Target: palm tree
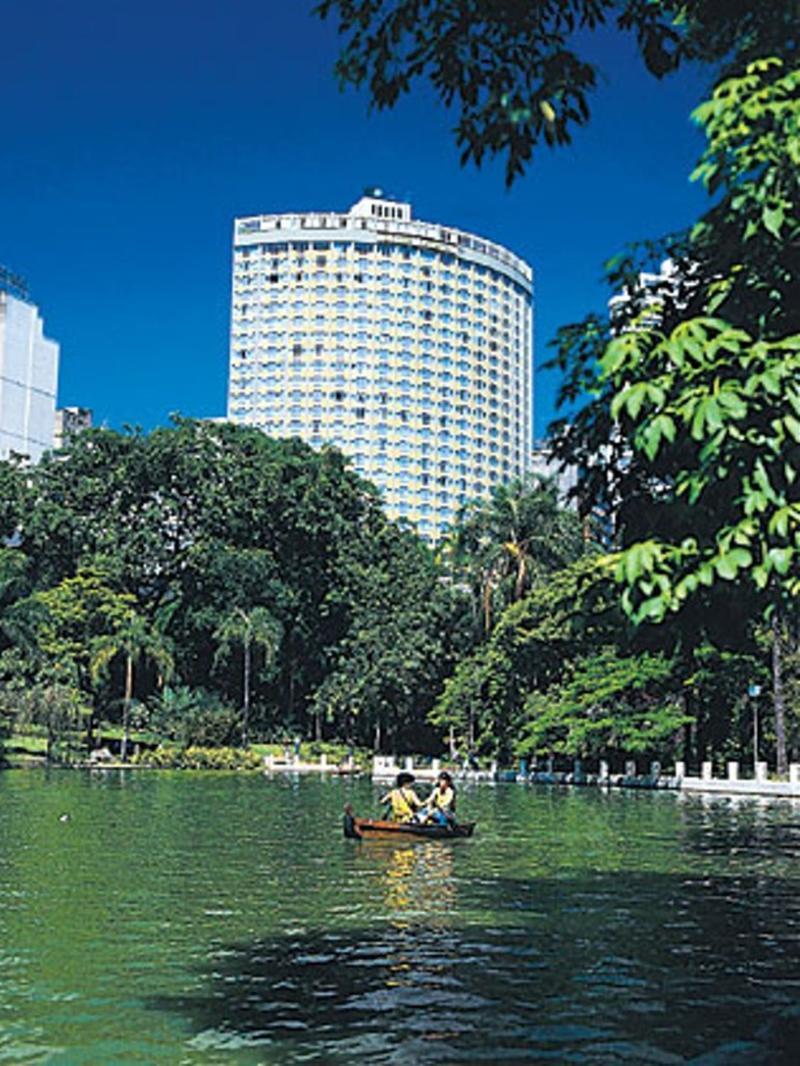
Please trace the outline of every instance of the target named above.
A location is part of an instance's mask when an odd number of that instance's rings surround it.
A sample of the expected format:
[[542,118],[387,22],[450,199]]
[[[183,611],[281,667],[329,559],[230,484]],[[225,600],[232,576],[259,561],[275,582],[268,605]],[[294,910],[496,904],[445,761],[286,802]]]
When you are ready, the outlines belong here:
[[585,539],[580,521],[575,514],[559,505],[554,486],[538,477],[528,480],[516,479],[493,487],[488,498],[470,501],[463,509],[449,545],[449,551],[455,568],[466,575],[479,605],[484,638],[491,631],[494,606],[500,591],[506,590],[501,602],[515,602],[523,598],[538,578],[566,565],[580,556],[585,549]]
[[95,679],[119,654],[125,657],[125,675],[123,705],[123,735],[121,749],[121,760],[126,760],[129,738],[130,711],[134,689],[134,668],[143,659],[148,659],[158,667],[160,683],[167,679],[173,668],[173,661],[166,638],[141,615],[131,608],[117,619],[111,632],[96,639],[93,645],[91,660],[91,673]]
[[280,624],[266,608],[255,606],[248,611],[241,607],[235,607],[220,623],[213,634],[219,644],[215,657],[215,661],[228,655],[233,644],[241,645],[243,652],[243,668],[242,691],[243,695],[242,718],[242,746],[246,746],[248,742],[252,655],[252,646],[255,645],[263,649],[265,665],[271,665],[276,658],[282,635]]

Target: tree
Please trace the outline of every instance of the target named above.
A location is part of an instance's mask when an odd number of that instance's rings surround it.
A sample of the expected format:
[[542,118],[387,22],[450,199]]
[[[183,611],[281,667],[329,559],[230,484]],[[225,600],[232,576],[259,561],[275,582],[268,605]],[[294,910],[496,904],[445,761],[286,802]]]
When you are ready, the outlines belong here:
[[524,711],[526,719],[516,753],[525,756],[557,753],[585,757],[599,757],[619,753],[659,755],[668,750],[679,729],[692,721],[681,705],[674,679],[674,665],[665,655],[646,652],[621,655],[614,645],[604,645],[568,666],[561,681],[545,690],[532,692],[526,700]]
[[562,680],[568,664],[589,653],[600,643],[627,641],[625,621],[615,602],[613,585],[607,564],[588,556],[557,572],[503,612],[487,641],[459,662],[430,714],[431,724],[454,734],[460,746],[471,752],[508,761],[513,753],[525,721],[525,701],[530,693],[545,690]]
[[480,609],[484,637],[490,633],[495,608],[519,601],[532,586],[549,574],[576,560],[588,549],[583,527],[574,512],[559,505],[554,484],[537,478],[524,481],[519,479],[493,486],[488,497],[471,501],[463,507],[444,550],[456,580],[463,576],[471,586]]
[[227,747],[235,744],[241,735],[241,714],[219,700],[219,696],[201,689],[192,689],[184,685],[172,686],[166,684],[148,703],[148,728],[176,743],[183,749],[193,746],[206,747]]
[[316,9],[321,16],[338,15],[340,33],[346,40],[335,69],[341,84],[367,85],[372,104],[380,109],[393,107],[414,82],[427,78],[443,104],[457,112],[455,134],[462,161],[480,164],[485,155],[504,157],[507,185],[524,172],[537,145],[569,144],[573,128],[588,122],[590,94],[597,82],[597,68],[580,55],[587,32],[609,23],[634,34],[647,70],[660,78],[687,60],[720,61],[735,53],[751,59],[797,45],[797,11],[793,0],[764,5],[753,0],[731,0],[723,5],[713,0],[460,0],[321,0]]
[[115,611],[111,617],[111,630],[93,641],[91,649],[91,669],[93,677],[98,677],[118,655],[124,659],[124,683],[122,723],[123,733],[121,748],[121,759],[125,762],[129,741],[130,714],[134,691],[134,668],[141,660],[147,659],[155,664],[164,679],[172,671],[173,660],[167,640],[140,614],[132,607],[128,607],[121,615]]
[[369,541],[352,541],[342,558],[341,584],[336,591],[348,605],[349,622],[345,637],[330,650],[326,676],[313,698],[312,708],[318,723],[326,722],[349,741],[372,745],[375,750],[428,750],[437,741],[425,724],[426,714],[458,655],[462,633],[454,623],[459,613],[452,587],[439,581],[440,574],[428,549],[411,533],[385,522]]
[[252,646],[262,649],[265,666],[271,666],[276,659],[282,635],[280,625],[267,608],[257,606],[247,610],[237,606],[220,622],[215,631],[215,638],[218,642],[217,658],[226,658],[230,653],[232,643],[241,645],[243,660],[241,735],[242,746],[247,746],[249,737],[249,721],[251,684]]
[[[87,744],[91,747],[94,722],[91,661],[93,643],[130,609],[134,601],[133,597],[120,594],[108,584],[107,575],[102,565],[82,567],[73,577],[66,578],[53,587],[39,590],[17,600],[5,610],[2,625],[16,655],[16,669],[12,671],[11,681],[50,686],[54,679],[60,684],[70,686],[80,693],[86,712]],[[23,555],[19,549],[11,549],[21,557],[15,561],[14,571],[21,574]]]
[[[27,473],[27,503],[18,522],[18,552],[36,596],[9,606],[4,623],[14,649],[37,648],[40,635],[62,644],[49,650],[74,662],[81,690],[102,709],[108,688],[123,689],[124,656],[111,654],[119,634],[113,603],[125,619],[132,610],[170,652],[176,686],[205,691],[224,705],[247,694],[246,733],[268,735],[291,729],[308,736],[349,729],[348,690],[358,691],[356,733],[371,739],[380,720],[385,737],[432,739],[424,717],[454,658],[463,633],[462,599],[452,587],[445,587],[429,552],[417,537],[386,519],[377,490],[351,470],[348,460],[333,447],[315,451],[298,440],[274,440],[251,427],[178,421],[150,433],[97,430],[81,435],[56,458],[46,457]],[[250,641],[248,683],[243,685],[238,656],[218,655],[222,623],[238,607],[247,613],[263,604],[282,631],[272,667],[258,678],[262,719],[255,719],[253,654],[258,644]],[[153,670],[137,670],[127,688],[152,702]],[[101,653],[112,670],[91,669],[93,656]],[[356,671],[356,663],[369,660],[370,670]]]
[[44,728],[46,739],[46,757],[48,761],[53,759],[58,745],[67,744],[67,757],[70,739],[79,729],[91,712],[84,695],[76,685],[65,678],[64,673],[56,667],[41,670],[33,684],[23,684],[18,681],[7,688],[4,693],[4,702],[13,706],[13,718],[17,726],[37,725]]
[[[800,335],[800,319],[791,292],[800,237],[800,188],[797,145],[800,141],[800,74],[774,58],[749,64],[742,75],[725,80],[696,114],[708,131],[709,146],[696,173],[724,196],[697,229],[697,240],[705,251],[719,243],[725,249],[732,233],[752,252],[699,286],[695,301],[706,314],[687,315],[670,330],[642,328],[627,331],[609,343],[599,365],[611,392],[610,412],[641,468],[660,474],[658,510],[667,518],[655,536],[628,541],[617,558],[617,576],[624,589],[624,606],[637,621],[659,621],[697,595],[724,582],[738,588],[773,625],[773,680],[778,770],[787,771],[781,664],[782,637],[800,589]],[[729,313],[735,324],[712,314]]]
[[8,606],[23,595],[27,588],[27,558],[18,548],[0,547],[0,607]]

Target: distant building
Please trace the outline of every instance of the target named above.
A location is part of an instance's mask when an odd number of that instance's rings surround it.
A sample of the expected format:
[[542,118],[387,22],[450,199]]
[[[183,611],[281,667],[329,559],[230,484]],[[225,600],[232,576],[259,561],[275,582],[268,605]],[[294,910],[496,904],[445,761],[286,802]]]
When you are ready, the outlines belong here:
[[7,459],[13,452],[36,462],[44,451],[53,448],[59,355],[59,345],[44,336],[42,319],[37,308],[31,300],[25,282],[0,266],[0,459]]
[[571,466],[562,469],[560,463],[549,457],[546,447],[542,442],[536,442],[531,453],[530,468],[531,474],[554,482],[560,504],[574,506],[574,502],[570,500],[570,493],[577,483],[577,467]]
[[413,219],[411,206],[371,189],[345,213],[309,212],[238,218],[235,223],[228,417],[278,437],[300,437],[316,448],[331,442],[352,458],[355,468],[382,489],[389,516],[409,520],[431,542],[450,525],[462,503],[528,471],[532,417],[532,272],[528,264],[500,245],[449,226]]
[[651,329],[659,326],[662,320],[664,307],[667,300],[681,307],[681,288],[686,286],[692,275],[685,272],[670,258],[661,263],[659,272],[640,272],[634,286],[610,298],[608,302],[609,314],[612,330],[617,333],[627,330]]
[[92,427],[93,418],[91,409],[73,406],[56,409],[55,416],[54,447],[58,449],[68,445],[75,435]]

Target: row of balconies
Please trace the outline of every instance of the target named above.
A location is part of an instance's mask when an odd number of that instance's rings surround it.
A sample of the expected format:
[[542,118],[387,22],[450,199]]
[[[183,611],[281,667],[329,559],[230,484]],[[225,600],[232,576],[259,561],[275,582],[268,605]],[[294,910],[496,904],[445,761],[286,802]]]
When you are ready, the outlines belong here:
[[523,338],[519,330],[501,330],[485,321],[486,316],[480,313],[462,312],[455,314],[415,310],[413,314],[396,313],[389,315],[382,309],[374,307],[370,312],[355,317],[345,309],[318,304],[301,311],[283,308],[280,314],[273,314],[267,309],[236,309],[232,322],[232,334],[259,332],[261,334],[273,333],[290,338],[297,333],[330,335],[334,332],[341,333],[341,340],[351,339],[361,330],[380,331],[387,341],[402,339],[412,342],[419,339],[420,335],[454,343],[467,343],[473,338],[489,338],[496,343],[503,343],[509,348],[515,340],[520,347]]
[[351,272],[313,272],[297,269],[296,265],[287,265],[282,269],[270,269],[257,273],[240,271],[234,274],[233,289],[235,296],[241,292],[273,296],[276,287],[288,287],[302,291],[316,291],[320,294],[337,293],[358,301],[366,293],[383,295],[394,300],[407,296],[416,297],[427,295],[434,299],[457,299],[490,304],[511,314],[525,312],[530,302],[509,287],[481,287],[477,284],[453,283],[446,280],[429,281],[423,278],[406,278],[385,273],[373,275],[355,270]]
[[266,385],[279,381],[283,387],[310,391],[313,386],[324,387],[327,382],[340,381],[351,386],[357,384],[360,390],[369,389],[380,390],[390,383],[413,392],[415,384],[420,383],[466,391],[483,390],[488,386],[500,386],[505,396],[515,389],[523,392],[523,383],[517,375],[476,366],[469,372],[453,372],[438,365],[430,366],[418,358],[415,362],[385,363],[373,368],[352,363],[339,363],[328,366],[305,367],[273,361],[257,363],[239,362],[230,366],[231,380]]
[[455,371],[440,365],[425,363],[419,358],[413,362],[409,360],[384,360],[373,366],[361,361],[353,362],[338,361],[327,365],[321,360],[315,361],[313,365],[281,362],[276,359],[249,360],[240,358],[230,364],[230,380],[299,391],[306,393],[338,383],[353,390],[419,395],[421,391],[427,395],[438,390],[443,395],[469,400],[476,390],[483,392],[488,384],[500,385],[503,391],[526,395],[527,376],[486,368],[477,364],[468,369]]
[[341,284],[344,279],[328,278],[311,279],[297,272],[276,273],[264,274],[263,282],[235,278],[233,291],[234,297],[253,296],[269,300],[281,295],[281,288],[288,288],[299,293],[311,293],[320,298],[345,298],[354,303],[363,300],[365,295],[378,295],[391,302],[408,302],[415,299],[429,298],[433,301],[485,305],[488,297],[488,305],[509,314],[521,316],[527,309],[528,304],[519,297],[511,297],[506,293],[489,291],[484,293],[476,289],[460,287],[454,290],[445,285],[437,286],[415,283],[411,285],[387,284],[387,278],[366,279],[359,277],[359,288],[354,288],[352,284]]
[[502,275],[486,279],[469,270],[429,270],[407,262],[395,263],[389,260],[377,260],[361,257],[327,259],[318,257],[313,261],[305,255],[284,254],[234,259],[233,276],[270,276],[276,273],[300,273],[326,281],[347,276],[367,280],[386,279],[435,286],[460,286],[481,292],[506,293],[521,301],[527,298],[515,283]]
[[316,432],[335,430],[337,438],[359,447],[377,447],[378,440],[390,441],[392,452],[400,459],[425,469],[425,462],[435,463],[442,460],[461,457],[480,464],[487,451],[491,454],[500,453],[505,456],[519,457],[519,445],[514,442],[519,433],[515,428],[503,430],[467,430],[457,434],[433,433],[423,441],[418,430],[410,429],[417,439],[409,438],[409,428],[403,425],[404,436],[400,442],[395,431],[399,427],[390,424],[383,427],[384,437],[376,437],[372,442],[359,436],[368,427],[377,434],[377,427],[368,423],[339,420],[333,417],[304,417],[300,414],[277,414],[272,407],[260,407],[244,399],[232,398],[230,404],[235,411],[259,414],[270,424],[295,424],[298,430]]
[[[520,410],[518,406],[503,414],[496,400],[491,402],[492,406],[488,412],[477,408],[472,409],[468,418],[453,414],[439,403],[424,404],[414,403],[411,397],[402,397],[405,407],[392,409],[381,403],[371,405],[357,396],[350,398],[350,406],[329,408],[325,413],[325,417],[341,417],[345,411],[351,412],[362,411],[365,418],[367,414],[375,415],[375,419],[400,428],[405,426],[409,431],[417,427],[432,433],[434,427],[441,436],[474,426],[496,433],[498,426],[505,429],[520,421]],[[231,399],[249,401],[259,406],[286,410],[289,406],[306,415],[315,414],[325,398],[310,395],[296,397],[285,391],[234,383],[229,386],[228,394]],[[330,397],[336,405],[345,404],[347,398],[343,390],[333,390],[335,394]],[[421,413],[411,409],[415,406],[421,409]]]

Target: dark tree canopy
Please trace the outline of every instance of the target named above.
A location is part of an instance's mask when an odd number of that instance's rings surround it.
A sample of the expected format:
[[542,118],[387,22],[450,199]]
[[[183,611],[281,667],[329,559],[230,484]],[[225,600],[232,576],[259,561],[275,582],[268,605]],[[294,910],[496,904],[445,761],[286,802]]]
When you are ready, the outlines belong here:
[[457,0],[321,0],[315,10],[324,17],[337,16],[345,43],[335,69],[341,83],[367,87],[372,104],[380,109],[392,107],[417,81],[428,79],[443,104],[458,114],[454,133],[464,161],[480,164],[485,155],[504,157],[508,185],[523,173],[537,145],[569,144],[574,129],[588,121],[590,95],[597,82],[598,68],[586,58],[577,34],[609,23],[634,34],[645,66],[656,78],[666,75],[686,60],[725,61],[734,53],[745,59],[777,51],[785,54],[797,46],[798,21],[796,0],[779,0],[767,4],[754,0]]

